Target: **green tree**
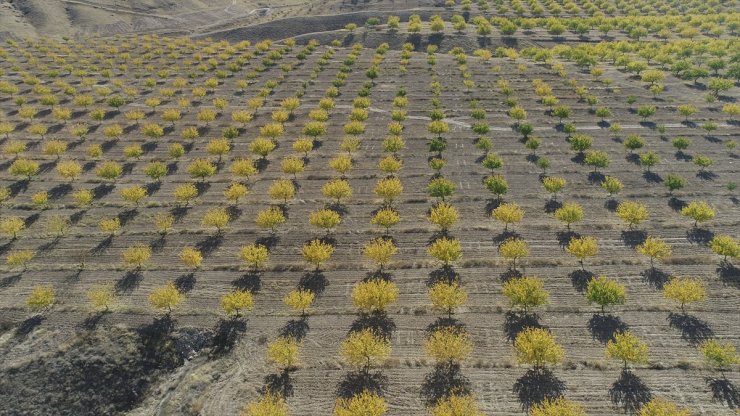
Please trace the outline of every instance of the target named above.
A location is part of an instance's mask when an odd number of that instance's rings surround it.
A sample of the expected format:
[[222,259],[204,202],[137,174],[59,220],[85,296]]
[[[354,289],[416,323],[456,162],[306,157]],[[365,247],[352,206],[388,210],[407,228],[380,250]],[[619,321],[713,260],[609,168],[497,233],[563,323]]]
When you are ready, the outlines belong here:
[[503,284],[502,288],[502,292],[509,300],[511,307],[522,308],[526,314],[532,308],[546,304],[548,302],[549,294],[544,288],[542,281],[536,277],[526,277],[514,278],[510,279]]
[[599,276],[601,277],[591,279],[587,285],[586,294],[586,299],[591,303],[599,304],[602,314],[605,313],[605,309],[607,306],[624,304],[626,300],[626,291],[625,286],[612,279],[607,278],[604,276]]
[[628,364],[642,364],[647,362],[648,358],[648,346],[635,335],[628,331],[620,332],[614,334],[613,339],[608,341],[606,348],[606,354],[607,358],[614,358],[622,361],[626,371]]

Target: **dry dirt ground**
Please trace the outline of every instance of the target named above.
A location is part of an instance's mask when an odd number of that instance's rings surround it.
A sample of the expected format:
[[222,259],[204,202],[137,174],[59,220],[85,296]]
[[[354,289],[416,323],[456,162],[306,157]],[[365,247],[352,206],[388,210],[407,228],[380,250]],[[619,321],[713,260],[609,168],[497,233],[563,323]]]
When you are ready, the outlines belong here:
[[[83,160],[89,143],[106,143],[106,158],[125,164],[127,173],[116,185],[98,183],[92,161],[74,187],[96,188],[96,206],[85,211],[72,207],[71,188],[56,174],[54,158],[40,155],[38,139],[30,139],[29,153],[43,164],[42,174],[17,192],[1,214],[26,217],[28,228],[17,241],[3,240],[2,253],[28,247],[38,254],[25,272],[3,268],[0,277],[0,414],[234,415],[267,384],[285,389],[293,415],[328,415],[351,370],[339,358],[339,345],[351,328],[366,325],[351,306],[350,290],[373,269],[361,256],[362,244],[381,233],[369,221],[380,202],[373,193],[393,100],[400,87],[407,89],[409,119],[405,120],[402,180],[405,191],[395,206],[403,218],[391,233],[400,253],[387,270],[401,294],[382,324],[392,333],[393,358],[381,367],[390,416],[422,416],[435,383],[434,365],[422,351],[427,328],[441,317],[431,307],[425,290],[441,270],[425,252],[436,233],[425,217],[434,200],[424,192],[430,177],[427,123],[432,106],[429,85],[435,72],[442,85],[441,101],[450,127],[443,174],[458,185],[452,201],[464,219],[451,231],[463,244],[464,260],[455,268],[471,298],[455,316],[473,336],[474,356],[463,364],[457,381],[474,393],[486,415],[523,414],[523,407],[539,394],[559,392],[585,404],[590,415],[623,414],[652,395],[668,398],[701,415],[733,415],[739,405],[740,374],[736,368],[721,376],[705,367],[696,343],[711,336],[740,346],[736,321],[740,307],[740,270],[719,260],[705,245],[714,233],[738,236],[740,199],[726,184],[738,180],[738,151],[727,151],[723,142],[737,136],[737,125],[702,99],[706,91],[669,76],[659,101],[627,74],[605,66],[619,92],[612,91],[568,63],[565,69],[611,110],[624,131],[616,136],[603,126],[566,83],[543,64],[497,58],[485,62],[469,57],[468,66],[477,88],[466,93],[455,58],[441,53],[432,71],[424,53],[414,53],[405,75],[399,71],[400,51],[390,49],[380,67],[381,76],[372,89],[370,115],[349,179],[355,194],[344,206],[343,222],[332,235],[337,251],[321,273],[311,273],[299,255],[302,244],[319,233],[307,224],[308,213],[327,204],[319,189],[332,175],[326,163],[339,152],[343,125],[383,34],[360,32],[355,40],[372,38],[353,67],[329,120],[329,131],[309,157],[306,171],[297,177],[299,191],[287,209],[289,217],[272,242],[268,269],[260,273],[245,272],[237,257],[238,247],[268,237],[254,225],[255,214],[272,203],[265,193],[272,180],[283,177],[279,160],[293,153],[291,145],[350,51],[341,46],[307,91],[268,163],[252,183],[249,196],[231,210],[233,221],[219,238],[199,224],[203,214],[223,201],[222,191],[232,181],[225,164],[202,188],[198,203],[187,209],[173,209],[172,190],[190,179],[185,169],[191,159],[207,156],[204,144],[231,124],[227,111],[207,127],[183,159],[174,163],[162,185],[152,187],[146,204],[136,210],[123,204],[118,194],[122,186],[147,183],[142,170],[150,160],[166,159],[169,144],[181,141],[178,130],[197,123],[193,109],[161,140],[145,139],[119,113],[103,122],[131,126],[124,139],[109,141],[96,128],[84,143],[74,141],[60,125],[50,134],[71,142],[67,157]],[[7,31],[21,33],[75,33],[109,25],[128,30],[168,30],[168,18],[202,26],[228,17],[229,2],[130,2],[121,14],[122,2],[42,1],[2,2]],[[518,203],[527,213],[514,232],[531,244],[532,254],[525,262],[525,274],[540,276],[551,296],[550,304],[525,319],[511,312],[500,288],[510,272],[495,248],[508,235],[489,216],[496,202],[481,182],[488,172],[480,164],[469,100],[477,99],[486,112],[495,150],[506,162],[501,171],[511,186],[504,199]],[[601,250],[583,270],[561,247],[570,235],[551,215],[555,203],[541,190],[541,173],[510,124],[496,80],[507,78],[543,144],[537,154],[553,161],[547,174],[565,177],[569,184],[557,201],[579,201],[587,215],[572,232],[597,237]],[[561,101],[574,109],[571,120],[612,158],[604,173],[621,179],[626,187],[616,200],[637,200],[647,205],[652,216],[637,232],[628,232],[588,166],[580,164],[531,87],[532,79],[548,81]],[[566,363],[536,376],[514,362],[512,339],[523,326],[549,327],[566,350]],[[320,46],[304,63],[296,59],[297,46],[282,59],[296,65],[236,141],[228,158],[245,157],[259,126],[270,122],[270,112],[302,86],[328,46]],[[615,330],[629,328],[650,346],[650,361],[627,374],[603,356],[605,342]],[[265,361],[265,344],[280,334],[305,332],[300,369],[281,379]],[[583,282],[592,274],[612,277],[627,286],[628,302],[602,317],[583,297]],[[696,276],[708,283],[708,301],[694,306],[683,316],[658,290],[668,276]],[[255,309],[241,322],[227,321],[219,312],[219,296],[236,287],[255,291]],[[150,290],[174,279],[187,298],[168,319],[147,306]],[[647,175],[626,152],[620,140],[630,133],[640,134],[662,161]],[[290,315],[280,299],[300,284],[321,293],[306,321]],[[673,245],[673,256],[655,269],[632,248],[646,235],[658,235]],[[114,284],[121,297],[112,314],[89,313],[85,292],[100,282]],[[61,302],[42,318],[29,315],[24,300],[34,286],[52,283]],[[266,80],[274,79],[282,72],[276,66],[262,73],[243,95],[235,85],[235,78],[227,78],[215,92],[240,108]],[[120,251],[139,241],[154,246],[154,257],[142,272],[129,272],[120,267]],[[685,202],[704,199],[716,208],[718,217],[698,229],[676,212]],[[45,220],[58,213],[76,218],[71,232],[57,241],[46,235]],[[676,104],[691,103],[700,108],[692,122],[716,121],[718,129],[710,133],[686,123],[674,112]],[[206,257],[201,270],[189,273],[176,256],[185,245],[201,247]],[[171,208],[179,217],[174,232],[163,238],[152,230],[152,215]],[[111,239],[98,230],[98,220],[115,216],[125,219],[123,232]],[[650,123],[642,123],[624,97],[659,106]],[[39,191],[51,191],[54,209],[32,211],[29,197]],[[661,181],[672,172],[687,177],[688,185],[670,197]],[[147,152],[141,161],[124,159],[122,151],[132,140],[144,144]],[[715,160],[708,173],[699,172],[689,159],[700,152]],[[693,142],[685,154],[677,155],[669,140],[682,135]],[[13,159],[3,156],[0,184],[13,187],[17,181],[6,172]],[[13,122],[20,123],[11,98],[3,97],[0,107]],[[2,61],[3,79],[20,84],[20,75]],[[473,37],[458,42],[450,35],[443,50],[465,41],[469,51],[477,47]],[[122,110],[141,107],[148,90]],[[91,251],[84,270],[77,270],[81,254]],[[247,13],[260,5],[238,5],[239,13]],[[44,112],[39,120],[56,126],[50,114]],[[737,86],[723,100],[737,100]],[[215,37],[240,38],[230,31]],[[166,9],[167,19],[150,11]],[[125,74],[118,75],[128,83],[138,82]],[[654,127],[665,124],[664,135]]]

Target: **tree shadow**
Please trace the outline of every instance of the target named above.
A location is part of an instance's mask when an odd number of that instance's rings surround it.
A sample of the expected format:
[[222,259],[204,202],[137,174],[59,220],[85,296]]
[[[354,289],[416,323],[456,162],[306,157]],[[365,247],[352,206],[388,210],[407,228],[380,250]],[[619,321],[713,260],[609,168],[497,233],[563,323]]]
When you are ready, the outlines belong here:
[[426,375],[421,387],[421,395],[427,404],[431,406],[453,394],[462,395],[470,394],[471,390],[471,384],[468,378],[462,374],[459,363],[437,363],[432,372]]
[[178,366],[182,363],[182,358],[177,354],[173,352],[174,348],[172,336],[177,322],[168,314],[160,318],[156,318],[149,324],[144,324],[137,329],[142,345],[141,352],[144,357],[151,362],[155,363],[160,368],[174,368]]
[[609,391],[610,399],[614,405],[620,407],[627,413],[634,413],[643,405],[652,399],[652,394],[649,388],[644,384],[640,378],[635,375],[630,371],[625,369],[621,372],[620,376],[612,385]]
[[47,191],[48,196],[50,200],[55,200],[63,197],[72,191],[73,187],[69,184],[60,184],[55,186]]
[[695,346],[708,339],[712,338],[714,335],[713,331],[707,322],[702,320],[697,317],[683,313],[670,313],[667,319],[671,328],[675,328],[681,332],[682,339]]
[[534,369],[530,369],[514,383],[513,391],[517,396],[523,410],[528,411],[534,405],[541,403],[547,399],[554,399],[563,395],[566,389],[565,383],[555,376],[553,372],[546,368]]
[[499,280],[503,283],[515,278],[519,278],[523,276],[523,274],[521,271],[509,268],[503,272],[499,275]]
[[710,171],[701,170],[703,171],[699,171],[696,175],[696,177],[702,180],[709,181],[713,181],[718,178],[718,175]]
[[565,231],[557,231],[556,236],[558,243],[561,248],[565,248],[573,238],[579,238],[582,236],[577,232],[570,230]]
[[497,246],[504,242],[505,241],[512,238],[521,238],[521,235],[515,231],[511,230],[507,230],[509,231],[504,231],[500,233],[493,238],[493,243]]
[[93,247],[91,251],[92,254],[96,254],[101,253],[108,249],[113,243],[113,235],[109,235],[102,240],[104,241],[99,242],[97,246]]
[[490,216],[493,210],[494,210],[500,206],[502,202],[500,198],[496,199],[487,199],[486,202],[485,208],[485,212],[487,216]]
[[164,248],[166,244],[167,238],[166,234],[160,234],[150,245],[152,252],[157,253],[161,252]]
[[442,282],[447,283],[452,283],[460,281],[460,275],[456,272],[452,266],[447,265],[440,268],[434,270],[429,273],[429,277],[426,283],[428,287],[432,287],[434,284]]
[[382,396],[387,382],[387,377],[378,372],[354,371],[356,372],[349,372],[339,383],[337,387],[337,397],[347,399],[366,391]]
[[138,271],[129,271],[119,280],[115,283],[114,287],[117,292],[130,292],[140,285],[140,283],[143,278],[142,272]]
[[26,319],[18,324],[13,335],[17,338],[21,338],[26,336],[33,332],[35,328],[41,325],[46,318],[45,316],[39,314]]
[[258,238],[255,242],[257,244],[265,246],[268,250],[272,250],[280,241],[280,237],[276,235],[272,234],[271,235]]
[[647,233],[642,230],[629,230],[627,231],[622,231],[621,238],[624,244],[630,248],[634,248],[639,245],[644,243],[647,238]]
[[544,328],[539,322],[539,316],[535,313],[526,313],[513,311],[509,311],[505,313],[504,332],[508,341],[513,342],[520,332],[528,328]]
[[372,313],[363,313],[351,324],[349,332],[351,333],[369,329],[373,330],[377,334],[389,339],[396,327],[394,321],[384,312],[377,311]]
[[708,377],[704,379],[712,392],[713,400],[719,402],[733,410],[740,408],[740,393],[731,381],[724,377],[720,378],[714,378]]
[[118,214],[118,218],[122,227],[124,227],[130,222],[134,219],[135,219],[138,214],[138,210],[136,209],[131,209],[122,212]]
[[562,208],[563,205],[564,204],[556,199],[552,198],[545,203],[544,207],[544,211],[547,213],[553,213],[559,209]]
[[613,198],[609,198],[604,204],[604,208],[611,212],[615,212],[619,204],[619,201]]
[[589,173],[588,177],[588,181],[593,184],[601,184],[605,179],[606,178],[604,174],[600,172],[594,171]]
[[248,291],[252,293],[258,292],[261,288],[261,273],[257,271],[251,271],[246,273],[237,279],[232,281],[232,286],[239,290],[244,291]]
[[462,330],[465,328],[465,324],[453,317],[438,317],[436,320],[427,326],[426,331],[428,334],[432,334],[438,330],[448,328],[452,328],[456,330]]
[[680,151],[675,152],[674,156],[676,160],[687,162],[689,162],[693,160],[693,156],[684,152],[679,150]]
[[154,182],[146,184],[145,186],[147,193],[148,197],[158,192],[161,187],[161,182],[157,181],[158,182]]
[[321,271],[312,271],[304,274],[301,278],[298,284],[298,289],[307,290],[311,291],[317,295],[320,295],[325,289],[328,284],[328,280],[325,276]]
[[310,328],[307,320],[305,316],[298,319],[294,319],[290,320],[281,328],[280,332],[280,336],[286,337],[290,337],[300,341],[306,336]]
[[195,247],[201,252],[204,257],[208,256],[216,250],[223,244],[224,240],[223,234],[219,233],[218,234],[212,235],[197,243],[196,243]]
[[290,375],[290,371],[286,369],[281,372],[267,375],[264,379],[264,385],[261,390],[262,394],[272,393],[273,394],[277,394],[285,398],[293,396],[294,391],[293,382]]
[[588,323],[588,327],[593,339],[605,344],[612,339],[615,333],[623,332],[628,330],[629,326],[617,316],[609,314],[594,314]]
[[663,271],[654,267],[652,267],[642,272],[641,271],[641,276],[646,280],[649,285],[657,289],[662,289],[665,284],[670,280],[670,276]]
[[174,282],[176,288],[183,294],[188,294],[194,289],[196,282],[195,273],[189,273],[181,276],[177,278]]
[[170,213],[173,217],[175,222],[178,222],[187,215],[188,211],[192,208],[190,207],[176,207],[172,209],[171,208]]
[[380,280],[387,282],[392,282],[394,278],[393,274],[389,272],[381,270],[376,270],[372,271],[366,272],[366,276],[362,280],[362,282],[367,282],[371,281]]
[[671,197],[668,202],[668,206],[675,212],[678,212],[682,210],[688,204],[683,200],[679,199],[675,197]]
[[11,197],[15,197],[16,196],[20,193],[25,192],[28,188],[30,181],[29,179],[23,179],[15,182],[8,186],[8,188],[10,192]]
[[90,331],[94,331],[107,314],[107,312],[104,311],[91,314],[80,323],[80,327],[85,330]]
[[740,269],[739,269],[727,260],[722,260],[716,270],[720,279],[724,284],[740,288]]
[[635,153],[629,153],[625,158],[627,161],[635,165],[640,165],[639,155]]
[[326,204],[326,208],[332,210],[336,212],[343,218],[349,213],[349,210],[347,205],[340,202],[339,202],[333,201],[335,202],[328,203]]
[[220,319],[216,325],[212,342],[212,347],[211,354],[217,356],[225,354],[231,351],[242,333],[246,332],[247,328],[246,321],[234,318],[235,319]]
[[694,244],[706,245],[713,239],[714,235],[712,231],[705,229],[695,227],[688,231],[687,232],[687,239],[690,243]]
[[595,274],[589,271],[581,269],[578,269],[573,271],[568,275],[574,288],[579,292],[583,292],[587,289],[588,284],[595,276]]
[[5,277],[1,279],[0,280],[0,288],[6,288],[15,285],[21,278],[23,273],[19,273],[17,274]]
[[658,174],[654,172],[650,171],[644,171],[642,175],[645,180],[649,183],[662,183],[663,181],[662,177]]
[[226,208],[227,213],[228,213],[231,220],[231,221],[235,221],[241,217],[243,211],[239,208],[236,206],[230,206]]

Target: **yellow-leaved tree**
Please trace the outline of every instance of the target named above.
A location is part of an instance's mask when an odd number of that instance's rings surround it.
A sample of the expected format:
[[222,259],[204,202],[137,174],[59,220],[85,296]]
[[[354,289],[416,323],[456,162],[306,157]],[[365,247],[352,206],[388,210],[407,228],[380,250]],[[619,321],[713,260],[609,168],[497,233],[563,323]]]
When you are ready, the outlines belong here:
[[352,301],[354,306],[361,311],[369,313],[376,312],[384,312],[387,306],[396,302],[399,294],[399,290],[396,284],[390,281],[379,279],[374,279],[356,284],[352,292]]
[[359,368],[367,373],[371,367],[381,363],[391,355],[391,345],[389,340],[385,337],[371,329],[364,329],[359,331],[354,331],[342,342],[341,349],[341,353],[346,362],[351,365]]
[[382,416],[386,414],[388,410],[388,405],[382,397],[365,389],[364,391],[349,398],[340,398],[336,400],[334,416]]
[[516,336],[514,344],[517,361],[522,364],[529,364],[533,366],[535,370],[539,370],[549,364],[555,365],[562,362],[565,354],[564,350],[556,341],[554,336],[547,329],[530,327],[522,331]]
[[464,361],[469,356],[473,349],[472,343],[467,332],[463,329],[451,326],[448,326],[435,330],[427,339],[424,347],[427,354],[435,360],[438,364],[451,365]]
[[149,301],[152,306],[157,309],[166,309],[168,314],[172,312],[172,308],[180,304],[183,299],[183,295],[177,288],[173,282],[170,282],[165,285],[154,289],[149,296]]

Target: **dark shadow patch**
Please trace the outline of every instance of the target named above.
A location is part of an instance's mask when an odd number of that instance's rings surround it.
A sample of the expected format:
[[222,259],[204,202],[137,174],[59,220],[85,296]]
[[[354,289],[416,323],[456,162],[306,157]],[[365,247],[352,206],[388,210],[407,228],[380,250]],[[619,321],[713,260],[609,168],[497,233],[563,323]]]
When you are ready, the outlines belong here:
[[676,329],[680,331],[683,339],[692,345],[696,346],[702,342],[713,337],[714,335],[713,331],[707,322],[702,320],[697,317],[683,313],[670,313],[667,319],[671,328]]
[[573,271],[568,275],[574,288],[579,292],[584,292],[586,289],[590,280],[594,278],[595,274],[589,271],[581,269],[578,269]]
[[205,258],[210,255],[222,245],[224,241],[224,236],[220,233],[215,235],[209,236],[200,242],[196,243],[195,247],[200,251]]
[[284,370],[277,374],[269,374],[264,379],[264,385],[261,390],[262,394],[270,393],[279,395],[286,398],[293,396],[294,391],[293,382],[290,375],[290,371]]
[[16,284],[21,279],[22,275],[20,272],[19,274],[11,275],[12,276],[3,277],[0,281],[0,288],[5,288],[10,287]]
[[565,231],[559,231],[555,234],[558,241],[559,247],[563,248],[567,247],[570,241],[574,238],[580,238],[581,236],[580,234],[571,230]]
[[696,177],[702,180],[709,181],[713,181],[718,178],[718,175],[712,172],[708,171],[699,171],[696,175]]
[[518,270],[509,268],[503,272],[499,275],[499,280],[503,283],[515,278],[519,278],[523,276],[522,272]]
[[325,276],[321,271],[312,271],[304,274],[301,278],[298,284],[298,289],[309,290],[318,295],[322,294],[328,284],[328,280]]
[[8,186],[8,188],[10,192],[11,197],[15,197],[16,196],[20,193],[25,192],[28,188],[30,181],[29,179],[22,179],[24,180],[19,180],[15,182]]
[[428,334],[432,334],[438,330],[448,328],[452,328],[456,330],[462,330],[465,328],[465,324],[453,317],[438,317],[436,320],[427,326],[426,331]]
[[300,341],[305,338],[310,328],[306,317],[302,317],[299,319],[293,319],[288,321],[280,330],[280,336],[285,337],[290,337]]
[[430,287],[437,283],[442,282],[448,283],[459,282],[460,277],[458,273],[456,272],[452,266],[447,265],[435,270],[431,271],[428,278],[426,283],[428,287]]
[[258,292],[261,288],[261,273],[257,271],[251,271],[246,273],[237,279],[232,281],[232,285],[237,289],[243,291],[248,291],[252,293]]
[[712,393],[713,400],[719,402],[733,410],[740,408],[740,393],[731,381],[724,377],[720,378],[705,378],[705,380]]
[[280,241],[280,237],[276,235],[272,234],[270,235],[265,237],[261,237],[256,239],[255,243],[258,244],[265,246],[268,250],[272,250]]
[[693,228],[687,232],[687,239],[690,243],[694,244],[707,245],[713,239],[714,235],[712,231],[705,229],[697,228]]
[[108,183],[104,183],[99,185],[92,189],[92,191],[94,195],[94,199],[98,200],[108,195],[112,192],[115,187],[113,184]]
[[24,337],[28,335],[41,325],[46,318],[42,315],[35,315],[26,319],[18,324],[15,330],[14,337],[19,338]]
[[583,165],[585,161],[585,154],[582,152],[580,152],[570,159],[573,163]]
[[680,212],[687,204],[684,200],[679,199],[675,197],[671,197],[668,202],[668,206],[674,211],[676,212]]
[[179,222],[180,220],[186,216],[191,207],[176,207],[170,210],[170,214],[174,217],[175,222]]
[[626,155],[625,159],[629,162],[635,165],[640,165],[640,159],[638,154],[634,153],[630,153]]
[[214,336],[212,340],[212,346],[211,355],[218,356],[223,355],[231,351],[240,337],[247,329],[247,325],[245,321],[240,319],[220,319],[216,325],[214,331]]
[[146,191],[148,196],[151,196],[157,192],[158,192],[161,187],[161,182],[157,181],[156,182],[148,183],[145,186]]
[[351,324],[349,333],[363,331],[361,330],[370,329],[372,330],[377,334],[389,339],[396,327],[394,321],[384,312],[374,312],[372,313],[363,313]]
[[505,313],[504,332],[507,338],[510,342],[514,341],[520,332],[528,328],[544,328],[539,322],[539,316],[535,313],[526,313],[511,311]]
[[642,272],[641,271],[641,275],[646,281],[649,285],[657,289],[662,289],[665,284],[670,280],[670,276],[663,271],[654,267],[652,267]]
[[588,327],[593,339],[605,344],[612,339],[615,333],[626,332],[629,328],[629,326],[617,316],[609,314],[594,314],[588,323]]
[[735,287],[740,288],[740,269],[735,266],[727,260],[722,260],[719,266],[716,270],[720,279],[725,285],[729,285]]
[[616,199],[610,198],[604,204],[604,208],[611,212],[616,212],[617,206],[618,208],[619,203]]
[[198,196],[201,196],[209,190],[211,186],[211,184],[203,181],[204,179],[200,180],[202,181],[196,182],[194,184],[198,191]]
[[487,199],[486,201],[485,212],[487,216],[491,215],[492,211],[500,206],[502,202],[500,198],[496,199]]
[[644,171],[642,175],[645,180],[649,183],[662,183],[663,181],[662,177],[656,173],[651,171]]
[[113,235],[109,235],[90,251],[93,254],[98,254],[103,252],[108,249],[111,245],[114,237]]
[[337,397],[347,399],[366,391],[382,396],[387,382],[387,377],[378,372],[377,373],[361,371],[349,372],[339,383],[337,387]]
[[86,212],[86,210],[79,210],[71,215],[69,218],[70,222],[70,224],[74,225],[78,223],[83,217]]
[[595,171],[594,172],[590,172],[588,176],[588,181],[592,184],[600,184],[604,181],[606,177],[603,173]]
[[268,160],[264,158],[261,158],[254,161],[254,165],[258,173],[261,173],[265,171],[269,165],[270,164],[269,160]]
[[676,151],[674,155],[676,160],[687,162],[689,162],[693,160],[693,156],[682,151]]
[[117,292],[130,292],[139,286],[140,283],[143,278],[143,274],[139,271],[129,271],[119,280],[115,283],[114,287]]
[[521,238],[521,235],[515,231],[511,230],[507,230],[500,233],[493,238],[493,243],[497,246],[509,239],[514,238]]
[[551,214],[555,212],[557,210],[563,207],[563,203],[557,200],[558,199],[551,198],[545,203],[544,207],[544,211]]
[[137,209],[129,209],[131,210],[124,211],[120,213],[119,212],[118,218],[122,227],[124,227],[138,216],[139,213]]
[[471,384],[468,378],[462,374],[459,364],[453,363],[440,363],[435,366],[433,371],[426,375],[421,387],[421,396],[425,401],[427,405],[431,406],[448,397],[453,393],[460,395],[466,395],[471,393]]
[[626,369],[621,372],[620,376],[612,385],[609,391],[610,399],[615,406],[620,407],[626,412],[630,414],[636,412],[639,408],[652,399],[652,394],[648,386],[643,383],[641,379]]
[[195,273],[189,273],[181,276],[175,279],[174,283],[179,292],[183,294],[188,294],[194,289],[196,282]]
[[528,411],[534,405],[541,403],[547,399],[554,399],[563,395],[566,390],[565,383],[555,376],[553,372],[546,368],[541,368],[537,369],[530,369],[514,383],[513,391],[517,396],[521,406],[524,411]]
[[103,320],[107,313],[105,312],[96,312],[98,313],[91,314],[80,323],[80,328],[88,331],[92,331],[96,330],[101,321]]
[[647,238],[647,233],[642,230],[630,230],[621,232],[621,238],[624,244],[632,248],[634,248],[641,244],[645,242]]
[[239,208],[236,206],[227,206],[226,210],[229,215],[230,219],[230,221],[234,221],[238,220],[241,216],[243,211]]
[[40,218],[40,213],[34,213],[25,219],[25,227],[28,228],[30,227],[37,222]]
[[50,200],[56,200],[63,197],[73,190],[72,185],[68,184],[60,184],[55,186],[47,191],[48,196]]

